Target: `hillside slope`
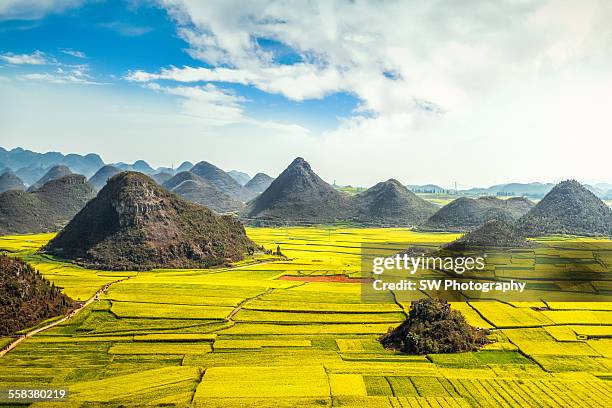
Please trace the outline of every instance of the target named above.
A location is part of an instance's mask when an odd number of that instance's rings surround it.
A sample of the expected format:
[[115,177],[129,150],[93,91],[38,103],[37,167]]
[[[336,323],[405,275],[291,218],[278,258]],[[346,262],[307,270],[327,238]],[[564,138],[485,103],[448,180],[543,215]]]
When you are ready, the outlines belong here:
[[205,161],[201,161],[194,166],[190,171],[215,186],[220,190],[231,197],[240,201],[245,202],[249,200],[255,196],[255,194],[248,190],[240,184],[229,175],[221,169]]
[[304,222],[308,223],[344,221],[350,218],[351,210],[350,200],[348,196],[339,192],[315,174],[308,163],[302,158],[296,158],[271,184],[265,191],[248,204],[245,214],[245,218],[255,221],[274,223],[282,223],[286,222],[297,223]]
[[203,205],[219,213],[239,211],[244,208],[244,204],[240,201],[236,200],[205,180],[189,171],[179,173],[163,184],[165,188],[189,201]]
[[351,200],[353,207],[356,211],[355,220],[365,223],[371,223],[379,225],[394,226],[413,226],[422,223],[435,213],[438,208],[433,204],[419,197],[404,186],[398,181],[393,178],[387,181],[379,183],[365,191],[354,196]]
[[612,235],[612,210],[602,201],[591,192],[575,180],[569,180],[557,184],[535,207],[519,220],[517,224],[520,231],[527,236],[537,236],[553,234],[594,235]]
[[83,208],[88,201],[95,197],[95,190],[87,181],[84,176],[72,174],[56,180],[50,181],[34,192],[8,191],[0,194],[0,234],[18,234],[48,232],[53,232],[58,230],[62,227],[79,211]]
[[74,301],[61,293],[57,288],[53,286],[28,264],[18,259],[0,254],[0,313],[0,336],[5,336],[35,325],[39,322],[52,317],[64,314],[77,304]]
[[26,187],[23,182],[14,172],[10,170],[6,170],[0,174],[0,193],[11,190],[20,190],[22,191],[26,189]]
[[45,184],[50,181],[59,179],[65,176],[72,174],[72,172],[67,166],[63,165],[56,165],[51,168],[47,171],[43,177],[29,187],[27,191],[30,192],[37,190]]
[[116,270],[142,270],[154,268],[198,268],[224,264],[242,259],[246,253],[252,250],[253,245],[239,221],[231,216],[220,216],[205,207],[188,202],[157,185],[152,179],[140,173],[124,172],[111,178],[95,199],[89,202],[56,237],[47,244],[42,251],[73,260],[88,267]]
[[441,208],[424,223],[423,227],[427,229],[454,231],[463,231],[475,229],[486,222],[494,219],[512,223],[528,212],[534,205],[530,200],[523,198],[510,198],[505,200],[494,197],[485,197],[475,198],[460,197]]

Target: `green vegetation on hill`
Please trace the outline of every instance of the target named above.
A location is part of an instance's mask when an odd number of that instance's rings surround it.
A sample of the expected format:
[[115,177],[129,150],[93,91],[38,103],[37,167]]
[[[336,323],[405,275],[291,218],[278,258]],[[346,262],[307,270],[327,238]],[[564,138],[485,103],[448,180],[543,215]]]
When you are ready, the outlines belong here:
[[50,181],[34,192],[27,192],[14,190],[5,192],[0,194],[0,234],[15,234],[45,232],[56,231],[66,224],[87,202],[95,196],[95,192],[93,188],[87,181],[84,176],[73,174],[55,180]]
[[593,235],[612,235],[612,210],[602,201],[591,192],[575,180],[568,180],[558,184],[532,209],[518,221],[518,227],[522,233],[528,236],[540,236],[554,234]]
[[504,200],[494,197],[487,197],[473,198],[461,197],[444,206],[428,219],[423,225],[424,228],[435,230],[460,231],[464,231],[474,229],[488,221],[495,219],[511,223],[517,220],[531,209],[534,204],[528,199],[517,197]]
[[25,190],[26,188],[22,180],[12,171],[7,169],[0,174],[0,193],[11,190]]
[[223,192],[219,188],[205,180],[191,171],[186,171],[177,174],[163,184],[163,187],[189,201],[203,205],[217,212],[222,213],[238,211],[244,208],[244,204],[240,201]]
[[34,191],[38,189],[50,181],[59,179],[65,176],[72,174],[72,172],[67,166],[63,165],[56,165],[47,171],[44,176],[35,183],[30,186],[27,191],[30,192]]
[[45,247],[44,251],[61,257],[71,259],[82,265],[100,269],[123,270],[140,270],[164,267],[174,268],[205,267],[224,264],[242,259],[246,253],[252,250],[253,246],[240,222],[232,216],[220,216],[205,207],[191,203],[163,189],[147,176],[137,172],[123,172],[111,178],[95,199],[89,202],[57,236]]
[[227,173],[221,169],[205,161],[201,161],[194,166],[190,171],[215,186],[224,193],[237,200],[244,202],[248,201],[256,195],[250,191],[234,179]]
[[30,327],[43,320],[63,314],[76,305],[74,301],[61,293],[59,289],[52,285],[28,264],[18,259],[0,254],[0,336],[10,335],[22,329]]
[[419,197],[414,193],[410,191],[398,181],[393,178],[384,182],[379,183],[365,191],[354,196],[351,200],[354,204],[354,207],[357,211],[356,220],[368,223],[383,225],[405,225],[407,226],[420,224],[436,212],[437,208],[435,205]]
[[458,251],[488,248],[520,248],[533,246],[533,243],[525,239],[514,226],[503,221],[497,220],[492,220],[487,222],[479,228],[444,246],[445,250]]
[[352,195],[339,191],[321,179],[303,158],[296,158],[270,185],[265,191],[249,203],[244,215],[245,219],[255,224],[346,223],[386,226],[410,226],[418,224],[435,212],[436,206],[415,195],[397,181],[392,179],[378,184],[360,194]]
[[399,326],[381,337],[380,342],[385,348],[399,351],[405,353],[421,355],[435,353],[453,353],[473,351],[477,350],[488,343],[486,330],[480,330],[469,325],[461,313],[455,310],[451,311],[451,307],[446,301],[426,298],[412,302],[408,318]]

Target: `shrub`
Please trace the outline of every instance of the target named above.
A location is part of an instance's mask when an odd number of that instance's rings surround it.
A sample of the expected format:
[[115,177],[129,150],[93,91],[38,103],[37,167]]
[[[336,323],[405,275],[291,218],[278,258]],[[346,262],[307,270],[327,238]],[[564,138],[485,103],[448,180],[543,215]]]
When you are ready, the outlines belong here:
[[422,299],[412,302],[408,318],[398,327],[390,330],[383,336],[379,340],[385,348],[407,353],[420,355],[434,353],[450,353],[474,351],[488,343],[486,336],[489,332],[485,329],[480,329],[470,326],[459,311],[451,311],[450,306],[446,301],[437,299]]

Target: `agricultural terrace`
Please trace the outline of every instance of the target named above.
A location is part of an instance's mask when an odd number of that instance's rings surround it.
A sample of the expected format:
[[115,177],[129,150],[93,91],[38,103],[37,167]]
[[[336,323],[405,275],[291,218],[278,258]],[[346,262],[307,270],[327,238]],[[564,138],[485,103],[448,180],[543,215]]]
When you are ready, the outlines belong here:
[[[247,229],[252,240],[274,250],[278,244],[289,260],[259,259],[246,261],[229,269],[193,270],[157,270],[146,272],[111,272],[87,270],[34,254],[52,235],[35,235],[0,238],[0,248],[25,258],[73,299],[87,300],[106,284],[111,284],[106,292],[71,319],[26,340],[0,359],[0,387],[41,385],[58,387],[68,385],[74,407],[82,402],[193,407],[299,406],[430,407],[485,406],[612,407],[612,302],[554,302],[506,303],[498,301],[454,302],[453,307],[462,311],[471,325],[493,329],[490,344],[483,351],[448,355],[408,356],[383,350],[376,339],[403,320],[411,298],[377,304],[361,303],[359,283],[308,281],[307,277],[331,275],[358,276],[360,245],[394,242],[443,243],[455,239],[458,235],[421,233],[400,229],[346,229],[322,227],[310,228]],[[567,265],[584,264],[601,277],[593,290],[611,290],[612,256],[601,240],[552,237],[541,241],[544,245],[534,262],[515,263],[513,268],[501,267],[512,262],[498,258],[499,274],[568,273]],[[305,278],[294,280],[278,279],[285,274]]]

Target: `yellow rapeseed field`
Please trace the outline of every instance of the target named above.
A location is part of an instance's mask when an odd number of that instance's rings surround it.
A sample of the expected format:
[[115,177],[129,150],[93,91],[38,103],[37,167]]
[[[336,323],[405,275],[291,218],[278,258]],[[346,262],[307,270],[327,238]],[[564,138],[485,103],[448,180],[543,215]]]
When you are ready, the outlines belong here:
[[[462,312],[471,325],[491,329],[490,342],[482,351],[447,355],[411,356],[384,350],[376,340],[390,328],[403,321],[411,299],[390,297],[385,303],[363,303],[359,281],[362,250],[385,245],[440,245],[458,238],[458,234],[417,232],[404,229],[363,229],[322,226],[318,227],[248,228],[247,232],[254,241],[274,251],[278,245],[287,259],[258,255],[228,268],[201,270],[157,270],[141,272],[114,272],[89,270],[35,253],[53,234],[0,237],[0,249],[26,259],[67,295],[83,302],[109,283],[109,289],[76,316],[28,339],[0,359],[0,388],[12,386],[69,387],[71,406],[106,404],[130,406],[222,407],[272,406],[279,407],[311,406],[382,407],[415,406],[450,407],[484,406],[493,407],[607,407],[612,405],[612,302],[594,301],[513,301],[458,299],[451,307]],[[488,276],[498,279],[517,277],[537,279],[540,293],[586,290],[591,298],[608,290],[612,258],[606,250],[611,241],[585,238],[551,237],[539,240],[542,246],[530,252],[492,253]],[[578,269],[602,277],[587,289],[561,284]],[[0,338],[0,346],[11,340]]]

